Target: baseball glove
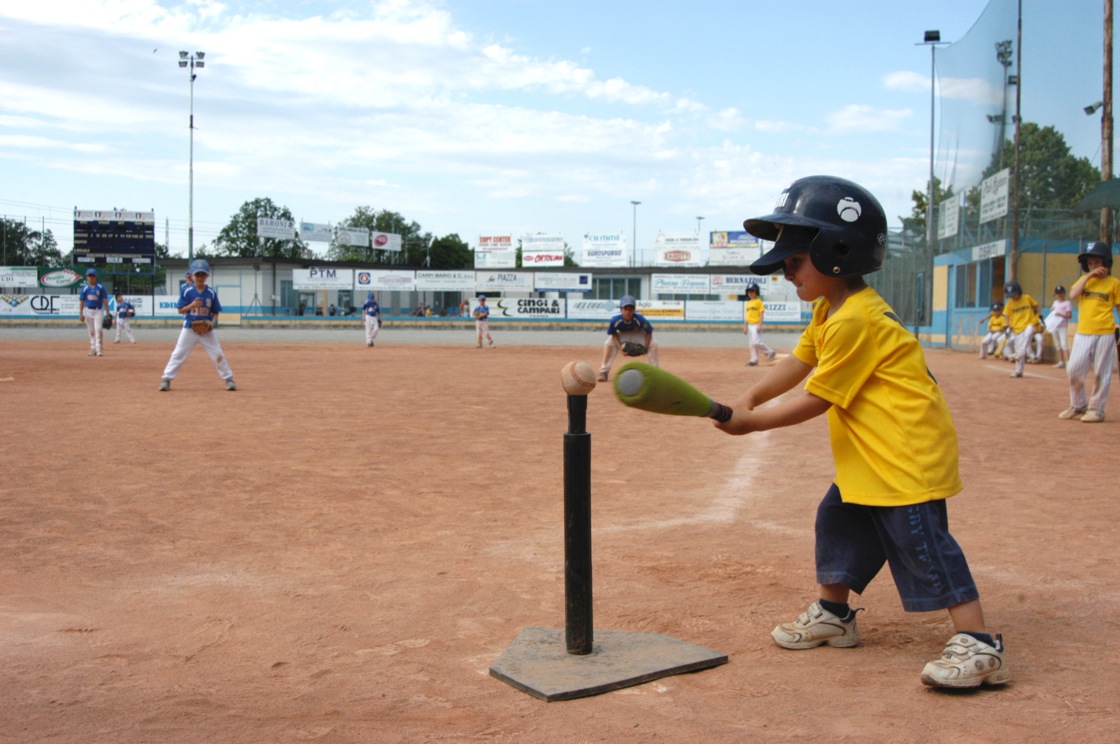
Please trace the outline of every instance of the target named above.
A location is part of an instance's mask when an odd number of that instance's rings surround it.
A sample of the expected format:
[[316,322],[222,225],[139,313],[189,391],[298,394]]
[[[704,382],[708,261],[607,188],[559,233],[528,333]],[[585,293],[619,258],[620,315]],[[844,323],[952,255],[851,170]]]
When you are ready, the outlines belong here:
[[125,316],[130,318],[135,316],[135,311],[133,310],[128,310],[125,312]]
[[208,320],[200,320],[191,321],[191,330],[197,334],[204,335],[210,332],[213,328],[213,323]]
[[105,314],[102,321],[102,327],[105,331],[112,328],[113,320],[112,316],[108,314]]
[[634,357],[646,355],[648,351],[647,347],[640,343],[632,341],[625,341],[622,346],[622,351],[625,355]]

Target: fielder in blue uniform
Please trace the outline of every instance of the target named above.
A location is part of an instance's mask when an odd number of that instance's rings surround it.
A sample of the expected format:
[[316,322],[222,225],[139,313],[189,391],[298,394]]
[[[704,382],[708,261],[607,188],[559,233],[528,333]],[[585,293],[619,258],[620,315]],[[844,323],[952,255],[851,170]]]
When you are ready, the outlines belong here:
[[[234,381],[232,370],[223,352],[214,330],[222,308],[216,291],[206,284],[211,269],[205,259],[194,259],[189,266],[193,284],[183,290],[178,303],[178,312],[184,315],[184,324],[176,345],[162,375],[159,391],[168,391],[179,369],[196,345],[202,345],[210,357],[229,391],[235,391],[237,387]],[[200,320],[212,323],[210,330],[200,333],[192,329],[192,323]]]
[[615,358],[625,342],[630,341],[642,344],[647,348],[650,365],[659,366],[659,352],[657,343],[653,338],[653,326],[644,316],[636,312],[636,299],[628,294],[619,300],[620,313],[613,316],[607,330],[607,339],[604,344],[603,358],[598,380],[603,381],[608,380],[610,370]]
[[376,299],[374,292],[370,291],[367,295],[367,299],[363,306],[363,312],[365,328],[366,347],[373,347],[381,324],[381,313],[379,304]]
[[97,280],[97,272],[94,268],[90,268],[84,273],[88,284],[83,287],[79,295],[80,303],[80,318],[87,326],[89,333],[90,345],[89,356],[103,356],[103,333],[102,322],[109,309],[109,297],[105,289]]
[[116,320],[116,329],[114,341],[115,344],[119,343],[123,331],[131,343],[135,344],[136,342],[130,326],[131,319],[135,314],[135,307],[129,302],[125,300],[120,292],[117,292],[115,296],[116,302],[115,310]]

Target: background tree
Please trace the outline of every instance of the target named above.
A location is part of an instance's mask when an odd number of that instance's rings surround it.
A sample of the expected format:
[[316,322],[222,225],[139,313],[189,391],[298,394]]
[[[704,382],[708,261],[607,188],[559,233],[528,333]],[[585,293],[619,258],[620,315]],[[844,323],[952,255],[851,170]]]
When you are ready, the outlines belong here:
[[[913,209],[909,217],[900,216],[899,218],[907,232],[917,236],[921,236],[921,240],[925,240],[928,234],[926,230],[928,210],[929,182],[927,181],[926,190],[922,191],[912,190]],[[933,193],[935,207],[953,196],[953,191],[951,187],[947,190],[943,189],[941,180],[935,177],[933,181]]]
[[275,205],[270,198],[257,198],[244,204],[221,231],[215,241],[212,248],[204,245],[195,252],[199,255],[242,257],[259,256],[281,258],[309,258],[312,252],[300,238],[288,239],[258,238],[257,227],[258,218],[293,220],[290,209]]
[[2,245],[2,265],[11,266],[58,266],[64,264],[64,259],[51,230],[39,231],[30,228],[23,222],[4,217],[0,222],[0,245]]
[[430,267],[434,269],[473,269],[473,255],[467,243],[461,239],[456,232],[443,237],[432,240],[430,246]]
[[[1085,194],[1100,183],[1100,171],[1086,158],[1075,157],[1059,131],[1052,126],[1040,127],[1037,123],[1025,122],[1020,127],[1019,194],[1020,235],[1031,235],[1040,230],[1039,219],[1047,222],[1045,231],[1048,237],[1077,237],[1088,230],[1090,234],[1097,231],[1097,214],[1071,212]],[[987,178],[1015,161],[1013,140],[1005,140],[1001,152],[994,153],[982,177]],[[978,184],[966,193],[966,211],[970,218],[978,221],[981,199],[981,189]],[[1010,199],[1014,198],[1013,185],[1009,185]],[[1009,203],[1009,219],[1014,205]]]
[[364,263],[376,265],[410,265],[417,266],[422,265],[432,238],[426,233],[421,233],[419,224],[407,220],[399,213],[386,210],[376,211],[370,206],[359,206],[352,215],[339,225],[346,227],[365,228],[371,232],[381,232],[401,235],[402,243],[402,251],[379,250],[372,246],[359,246],[340,244],[335,240],[327,251],[327,258],[331,260]]

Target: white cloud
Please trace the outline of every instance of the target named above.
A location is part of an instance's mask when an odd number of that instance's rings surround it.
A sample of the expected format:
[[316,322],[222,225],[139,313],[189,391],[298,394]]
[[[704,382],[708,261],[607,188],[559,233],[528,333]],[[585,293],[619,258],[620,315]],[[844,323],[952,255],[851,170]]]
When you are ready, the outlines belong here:
[[902,128],[903,123],[913,114],[910,110],[877,109],[865,105],[851,104],[836,112],[830,114],[825,118],[829,128],[834,131],[857,132],[873,132],[896,131]]

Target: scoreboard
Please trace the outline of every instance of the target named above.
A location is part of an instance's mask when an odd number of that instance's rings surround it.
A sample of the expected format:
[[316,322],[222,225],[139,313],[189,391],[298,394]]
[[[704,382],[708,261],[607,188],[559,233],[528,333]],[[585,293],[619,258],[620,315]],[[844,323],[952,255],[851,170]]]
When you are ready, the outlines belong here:
[[155,221],[154,212],[134,212],[119,210],[74,210],[74,259],[76,264],[131,264],[154,265],[156,256],[155,245]]

